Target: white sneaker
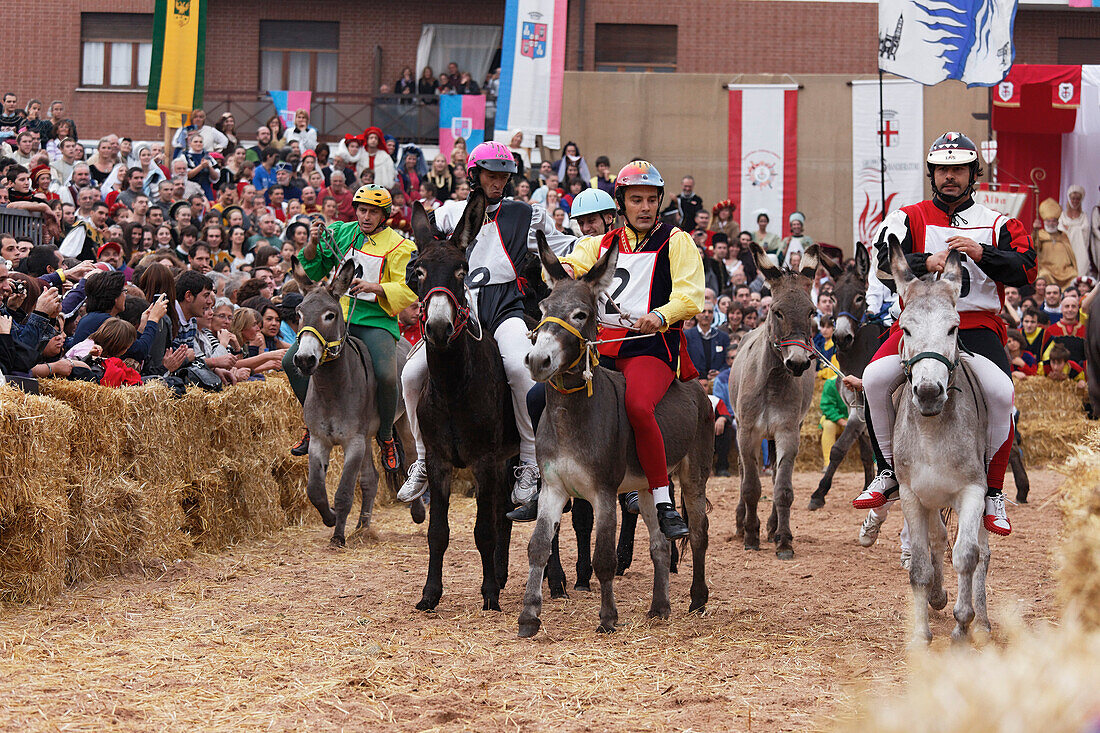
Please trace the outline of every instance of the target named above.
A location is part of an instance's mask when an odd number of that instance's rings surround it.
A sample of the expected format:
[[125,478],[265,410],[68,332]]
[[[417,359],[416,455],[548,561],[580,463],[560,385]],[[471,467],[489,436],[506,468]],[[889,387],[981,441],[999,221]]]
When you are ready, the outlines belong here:
[[397,500],[404,503],[412,502],[422,496],[428,488],[428,476],[426,468],[426,462],[422,459],[418,459],[411,464],[409,469],[407,478],[401,487],[397,494]]
[[1001,536],[1008,536],[1011,532],[1011,526],[1006,514],[1005,505],[1005,495],[1003,493],[990,497],[986,497],[985,502],[985,508],[984,525],[987,530],[992,533]]
[[526,463],[521,463],[515,470],[516,481],[511,496],[512,502],[517,505],[525,504],[538,492],[541,475],[536,464]]
[[852,503],[855,508],[875,508],[884,506],[887,502],[898,498],[897,489],[899,485],[892,469],[883,469]]
[[881,527],[885,521],[887,515],[879,518],[873,510],[870,510],[866,518],[863,522],[859,534],[859,541],[862,547],[870,547],[875,544]]

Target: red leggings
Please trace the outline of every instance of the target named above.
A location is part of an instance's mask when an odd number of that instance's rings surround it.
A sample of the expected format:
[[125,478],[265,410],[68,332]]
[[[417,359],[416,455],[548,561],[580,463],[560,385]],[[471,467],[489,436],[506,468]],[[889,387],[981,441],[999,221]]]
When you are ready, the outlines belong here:
[[666,363],[653,356],[637,356],[616,360],[616,367],[625,377],[625,403],[627,415],[634,432],[639,461],[644,471],[651,490],[668,485],[668,472],[663,437],[655,416],[655,409],[674,379],[674,372]]

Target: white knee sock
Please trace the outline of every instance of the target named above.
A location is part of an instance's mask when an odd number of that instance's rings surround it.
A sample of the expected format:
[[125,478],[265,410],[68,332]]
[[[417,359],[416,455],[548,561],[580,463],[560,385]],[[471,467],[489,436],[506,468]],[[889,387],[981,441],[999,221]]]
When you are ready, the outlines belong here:
[[651,491],[653,498],[655,504],[672,503],[671,499],[669,486],[665,486],[655,488]]

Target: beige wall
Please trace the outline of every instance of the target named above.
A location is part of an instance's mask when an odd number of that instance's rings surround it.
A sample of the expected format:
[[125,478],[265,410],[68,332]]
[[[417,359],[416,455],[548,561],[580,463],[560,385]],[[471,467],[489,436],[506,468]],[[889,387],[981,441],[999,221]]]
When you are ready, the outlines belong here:
[[[646,157],[658,167],[672,191],[678,191],[680,178],[689,172],[696,178],[696,189],[708,206],[727,196],[728,93],[722,86],[736,79],[734,74],[657,74],[565,72],[561,139],[576,141],[591,166],[596,155],[607,154],[616,169],[635,156]],[[807,232],[817,240],[840,245],[850,252],[852,205],[851,91],[847,83],[851,78],[875,78],[844,75],[798,75],[794,80],[801,84],[798,114],[798,206],[808,216]],[[976,141],[987,139],[987,122],[975,120],[970,113],[987,111],[987,91],[983,88],[968,90],[959,82],[948,82],[925,89],[924,130],[929,142],[945,130],[960,130]],[[772,75],[740,75],[737,83],[790,83],[791,77]]]

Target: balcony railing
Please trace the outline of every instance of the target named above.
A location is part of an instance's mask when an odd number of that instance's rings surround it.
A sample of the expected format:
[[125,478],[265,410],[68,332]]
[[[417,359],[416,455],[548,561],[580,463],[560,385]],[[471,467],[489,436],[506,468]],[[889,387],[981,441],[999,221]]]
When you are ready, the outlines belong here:
[[[360,133],[367,127],[376,126],[403,143],[438,144],[439,110],[437,96],[346,94],[336,94],[314,94],[311,103],[311,124],[317,129],[319,140],[325,142],[336,142],[347,133]],[[204,106],[209,120],[216,121],[225,111],[233,114],[240,139],[251,139],[257,129],[276,113],[274,105],[265,93],[253,91],[231,91],[206,89]]]
[[43,244],[43,225],[41,213],[0,206],[0,231],[14,236],[18,239],[26,239],[36,245]]

